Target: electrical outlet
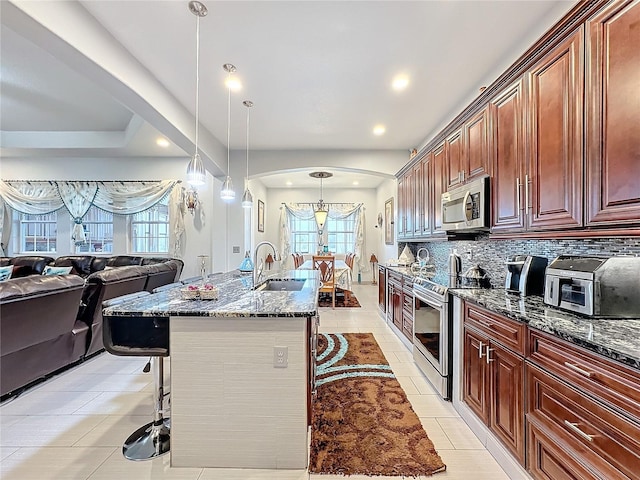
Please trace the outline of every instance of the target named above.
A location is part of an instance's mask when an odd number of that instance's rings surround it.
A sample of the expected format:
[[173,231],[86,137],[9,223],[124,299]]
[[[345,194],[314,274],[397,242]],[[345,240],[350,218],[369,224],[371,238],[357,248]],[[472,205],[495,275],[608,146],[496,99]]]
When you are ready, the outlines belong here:
[[287,368],[288,364],[288,346],[274,346],[274,351],[273,360],[274,368]]
[[232,250],[234,254],[240,253],[240,247],[238,246],[234,246],[233,245]]

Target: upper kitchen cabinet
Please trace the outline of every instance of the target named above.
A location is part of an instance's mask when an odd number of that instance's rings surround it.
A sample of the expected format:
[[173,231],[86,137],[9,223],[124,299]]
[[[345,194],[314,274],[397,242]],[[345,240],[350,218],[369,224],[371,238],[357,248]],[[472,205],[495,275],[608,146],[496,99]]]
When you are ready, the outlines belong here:
[[423,207],[422,211],[421,228],[422,226],[421,236],[427,236],[431,234],[432,230],[434,214],[433,181],[433,170],[432,153],[430,152],[420,159],[422,175],[421,182],[421,199],[420,201]]
[[521,199],[522,180],[524,169],[524,83],[522,77],[489,102],[490,128],[493,137],[491,142],[492,184],[491,192],[492,202],[492,231],[497,232],[503,230],[524,229],[524,218]]
[[580,28],[563,41],[528,71],[529,101],[529,125],[527,130],[529,153],[529,161],[524,178],[519,178],[524,190],[524,208],[525,224],[528,229],[543,229],[574,228],[582,226],[583,162],[582,140],[583,136],[583,94],[584,88],[583,45],[584,28]]
[[435,148],[432,153],[432,171],[431,188],[432,192],[433,204],[432,234],[445,234],[442,223],[442,213],[441,196],[446,190],[447,180],[446,141]]
[[458,130],[447,138],[445,142],[445,164],[447,179],[447,190],[463,183],[465,175],[464,158],[464,141],[462,133],[462,130]]
[[489,173],[488,111],[486,107],[465,123],[464,130],[465,152],[464,150],[462,178],[464,182]]
[[588,226],[616,226],[640,222],[640,0],[613,2],[587,21],[586,44],[587,71],[586,84],[586,152],[587,174],[586,204],[587,211],[586,220]]

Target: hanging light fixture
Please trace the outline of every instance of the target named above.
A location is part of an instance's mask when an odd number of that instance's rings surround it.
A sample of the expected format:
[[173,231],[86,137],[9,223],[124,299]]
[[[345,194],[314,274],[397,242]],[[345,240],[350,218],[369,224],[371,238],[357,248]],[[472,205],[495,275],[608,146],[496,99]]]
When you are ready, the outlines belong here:
[[245,189],[242,198],[242,207],[247,208],[252,208],[253,198],[248,186],[249,176],[249,141],[250,109],[254,104],[250,100],[246,100],[242,103],[247,107],[246,135],[246,168]]
[[323,179],[328,178],[333,176],[333,174],[329,172],[317,171],[319,172],[311,172],[309,175],[314,178],[320,178],[320,198],[318,203],[313,206],[314,215],[318,228],[320,234],[322,232],[328,215],[329,207],[324,203],[322,198],[323,194]]
[[200,18],[206,16],[208,12],[207,8],[199,1],[191,1],[189,4],[189,9],[196,17],[196,81],[195,116],[195,152],[188,164],[187,169],[187,182],[193,187],[206,184],[206,175],[204,166],[198,152],[199,115],[199,54],[200,40],[199,36],[200,24]]
[[230,175],[230,109],[231,87],[232,89],[231,74],[236,71],[236,67],[231,64],[224,64],[223,68],[228,74],[227,84],[228,94],[228,107],[227,118],[228,122],[227,129],[227,175],[221,190],[221,199],[229,201],[235,199],[235,193]]

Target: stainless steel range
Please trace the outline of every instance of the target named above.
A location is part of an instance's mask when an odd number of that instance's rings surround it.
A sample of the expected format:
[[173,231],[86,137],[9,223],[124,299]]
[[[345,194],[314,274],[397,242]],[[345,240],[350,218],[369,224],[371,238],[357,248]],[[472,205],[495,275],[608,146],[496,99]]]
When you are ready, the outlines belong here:
[[443,398],[450,399],[452,386],[452,317],[449,307],[449,297],[448,288],[426,278],[416,277],[413,284],[414,304],[414,319],[413,356],[415,362],[430,382]]

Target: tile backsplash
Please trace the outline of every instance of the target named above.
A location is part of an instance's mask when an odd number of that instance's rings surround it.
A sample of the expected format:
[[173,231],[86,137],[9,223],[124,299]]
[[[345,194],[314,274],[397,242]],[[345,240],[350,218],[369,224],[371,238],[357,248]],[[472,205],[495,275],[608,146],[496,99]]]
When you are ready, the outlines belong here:
[[[485,234],[472,241],[467,240],[415,243],[411,242],[407,244],[415,256],[419,248],[426,248],[430,254],[430,262],[436,266],[436,281],[446,284],[448,280],[448,258],[452,249],[456,249],[462,260],[462,273],[476,263],[486,270],[491,279],[492,286],[496,288],[503,288],[506,275],[505,259],[509,256],[519,254],[526,254],[546,257],[550,262],[560,254],[568,254],[610,256],[627,255],[640,256],[640,238],[610,238],[575,240],[577,239],[525,240],[489,240],[489,235]],[[398,243],[398,256],[402,251],[406,243]]]

